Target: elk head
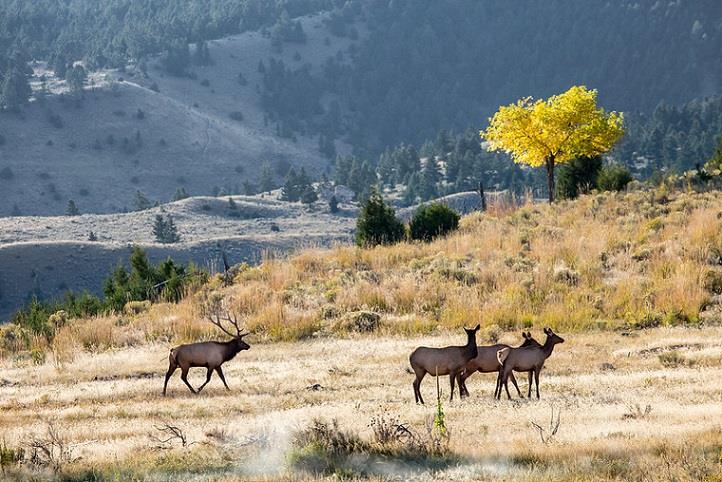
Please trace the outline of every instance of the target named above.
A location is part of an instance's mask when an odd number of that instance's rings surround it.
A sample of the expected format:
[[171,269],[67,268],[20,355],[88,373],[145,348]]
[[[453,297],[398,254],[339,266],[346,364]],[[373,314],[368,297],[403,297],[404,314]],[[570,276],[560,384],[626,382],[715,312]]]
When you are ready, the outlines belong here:
[[554,333],[550,328],[546,327],[545,327],[543,331],[547,336],[547,340],[549,343],[556,344],[564,343],[564,339]]

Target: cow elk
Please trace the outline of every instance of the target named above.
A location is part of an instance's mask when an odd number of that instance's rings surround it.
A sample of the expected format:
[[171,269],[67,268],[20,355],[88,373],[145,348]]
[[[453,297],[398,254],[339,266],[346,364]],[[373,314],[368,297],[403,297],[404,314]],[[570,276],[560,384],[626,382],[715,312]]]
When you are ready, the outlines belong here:
[[[465,382],[470,376],[477,372],[482,373],[500,373],[502,365],[499,363],[497,353],[504,348],[511,348],[507,344],[496,344],[494,345],[478,347],[478,355],[467,363],[466,368],[460,379],[460,387],[459,389],[461,397],[469,395]],[[541,346],[532,336],[530,332],[522,332],[522,336],[524,340],[520,347],[535,345],[536,346]],[[513,373],[511,373],[510,378],[520,397],[522,396]],[[500,387],[500,377],[497,377],[496,385],[494,393],[494,398]]]
[[[544,365],[546,359],[550,357],[556,344],[564,343],[564,339],[555,334],[550,328],[545,328],[544,331],[546,338],[545,343],[541,347],[533,346],[514,348],[504,348],[498,351],[498,361],[502,365],[501,374],[501,384],[505,388],[508,399],[511,399],[508,387],[508,379],[513,371],[519,372],[533,372],[536,389],[537,400],[540,398],[539,389],[539,374]],[[528,397],[531,398],[531,373],[528,391]],[[499,388],[497,395],[498,400],[501,395],[501,388]]]
[[[181,368],[181,378],[192,393],[199,393],[210,382],[213,371],[217,372],[227,391],[229,389],[221,367],[226,362],[234,358],[239,352],[250,349],[250,345],[242,339],[250,333],[242,333],[237,315],[224,308],[222,299],[216,298],[202,308],[203,314],[210,322],[233,339],[225,342],[215,341],[203,342],[181,345],[170,350],[169,359],[169,367],[165,377],[163,392],[165,397],[169,379],[177,368]],[[208,370],[206,380],[196,391],[187,380],[188,370],[192,367],[204,367]],[[225,328],[224,323],[228,323],[234,331]]]
[[410,364],[416,376],[413,385],[416,403],[424,404],[420,389],[421,382],[427,373],[437,376],[449,374],[451,391],[450,400],[453,400],[454,385],[456,379],[461,388],[460,377],[469,361],[477,356],[476,333],[481,328],[478,324],[474,329],[464,329],[467,335],[467,344],[463,346],[451,346],[443,348],[420,347],[414,350],[410,356]]

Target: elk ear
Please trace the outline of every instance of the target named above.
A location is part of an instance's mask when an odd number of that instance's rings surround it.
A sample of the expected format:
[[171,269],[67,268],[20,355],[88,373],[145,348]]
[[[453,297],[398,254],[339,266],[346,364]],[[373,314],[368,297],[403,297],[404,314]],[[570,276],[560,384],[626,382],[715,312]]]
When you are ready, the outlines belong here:
[[551,333],[551,330],[547,327],[544,328],[544,333],[548,335]]
[[475,328],[474,327],[474,331],[478,331],[480,328],[480,324],[477,324]]

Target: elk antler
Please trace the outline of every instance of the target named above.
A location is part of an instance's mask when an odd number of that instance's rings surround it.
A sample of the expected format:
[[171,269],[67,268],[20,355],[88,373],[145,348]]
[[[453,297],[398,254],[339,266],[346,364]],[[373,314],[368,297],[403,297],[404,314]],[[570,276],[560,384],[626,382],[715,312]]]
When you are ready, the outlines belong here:
[[[201,304],[201,311],[203,316],[212,324],[231,337],[242,337],[250,333],[242,334],[242,330],[239,324],[238,315],[233,310],[228,307],[229,303],[223,297],[220,293],[214,292],[204,298]],[[224,322],[228,323],[236,330],[235,334],[230,331],[224,326]]]

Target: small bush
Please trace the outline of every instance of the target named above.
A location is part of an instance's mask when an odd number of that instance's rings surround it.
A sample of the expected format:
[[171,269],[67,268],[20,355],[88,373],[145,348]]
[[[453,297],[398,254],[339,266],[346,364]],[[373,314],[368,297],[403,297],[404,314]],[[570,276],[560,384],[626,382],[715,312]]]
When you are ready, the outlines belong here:
[[414,215],[409,225],[411,238],[415,240],[429,241],[438,236],[442,236],[457,229],[459,224],[460,217],[458,213],[443,204],[438,203],[434,203],[429,205],[424,205],[419,208]]
[[663,353],[658,356],[660,362],[664,367],[669,368],[674,368],[683,365],[686,361],[685,357],[675,350]]
[[711,293],[716,294],[722,294],[722,272],[716,270],[710,269],[705,272],[703,280],[703,285],[705,289]]
[[576,286],[579,282],[580,274],[576,271],[569,268],[565,266],[558,266],[554,268],[553,277],[554,281],[566,284],[570,286]]
[[380,325],[381,317],[378,313],[368,311],[358,311],[346,314],[339,322],[337,325],[337,329],[348,332],[366,333],[376,331]]
[[4,475],[6,468],[11,467],[20,463],[23,461],[25,452],[23,448],[17,448],[9,447],[4,440],[0,445],[0,469]]
[[144,300],[142,301],[130,301],[125,304],[123,308],[123,312],[128,315],[137,315],[148,311],[151,306],[151,302],[148,300]]
[[631,174],[627,168],[618,164],[614,164],[603,167],[599,174],[597,184],[599,189],[605,191],[622,191],[633,179]]
[[64,310],[59,310],[48,317],[48,323],[50,324],[56,329],[66,325],[68,320],[68,313]]

